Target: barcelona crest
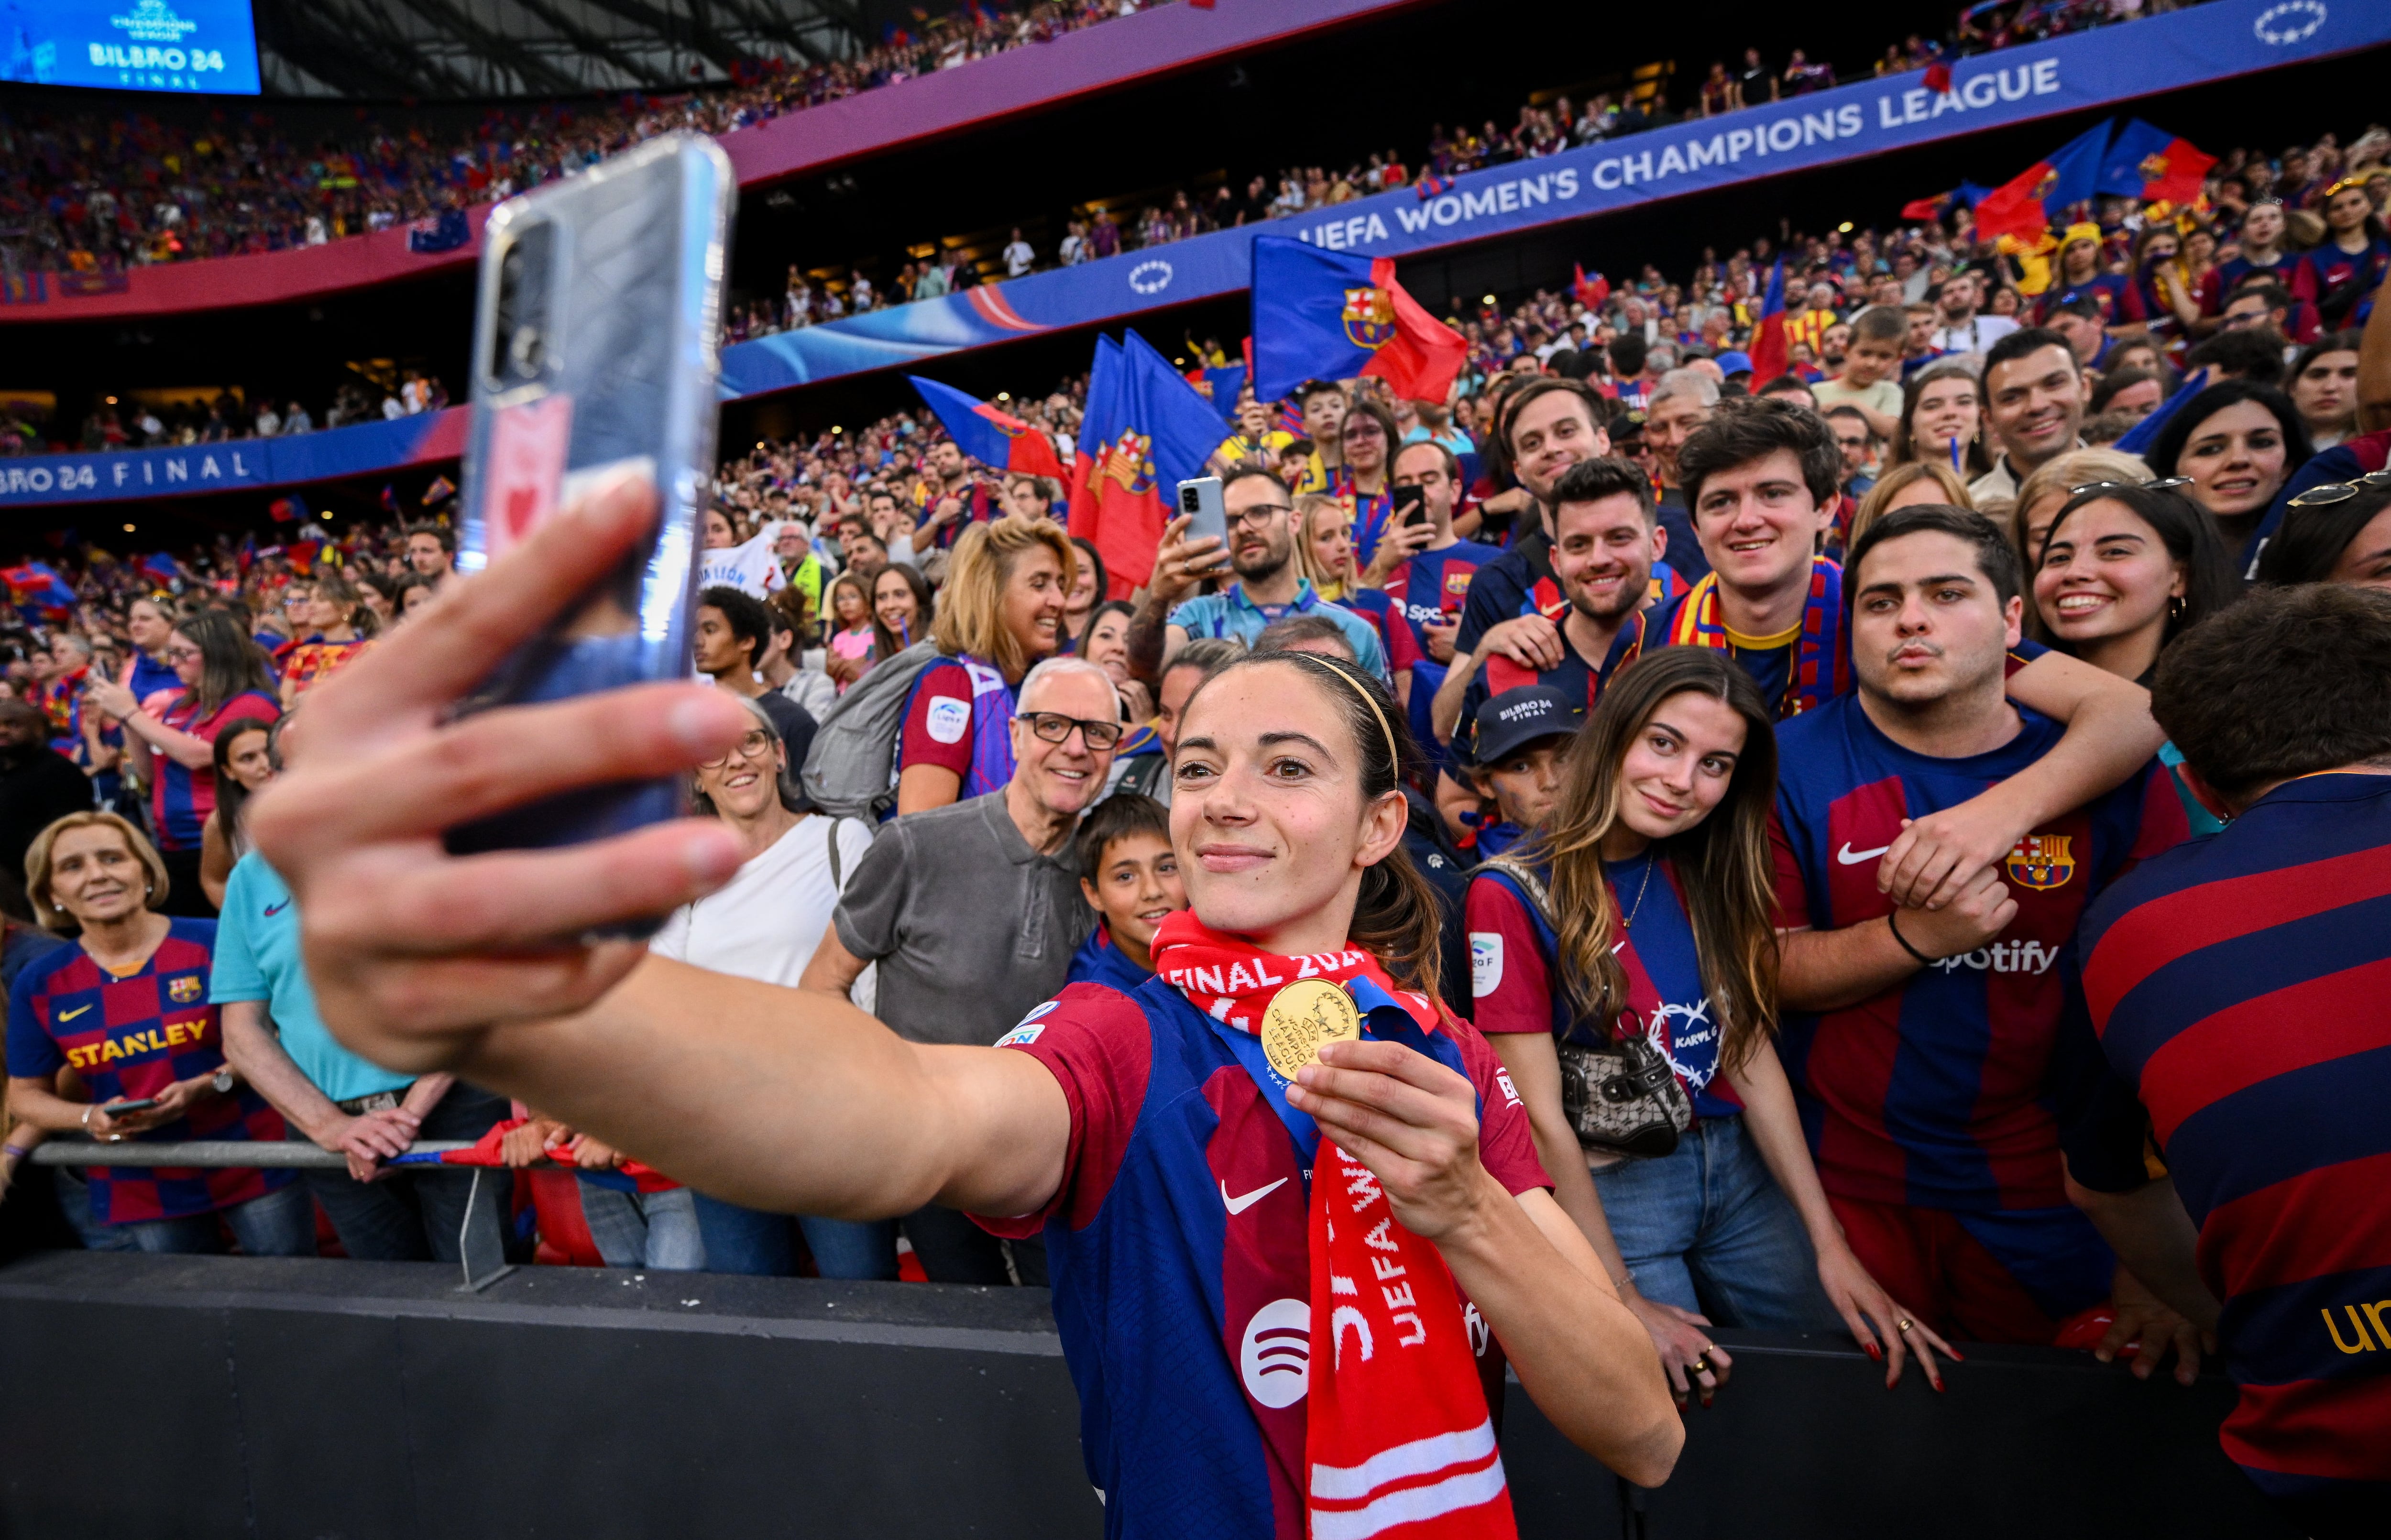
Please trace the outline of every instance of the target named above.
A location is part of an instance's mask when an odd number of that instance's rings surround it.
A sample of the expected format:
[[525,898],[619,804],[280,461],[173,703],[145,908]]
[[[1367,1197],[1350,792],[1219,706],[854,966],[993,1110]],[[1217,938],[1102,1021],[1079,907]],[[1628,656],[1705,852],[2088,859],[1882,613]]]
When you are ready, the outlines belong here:
[[1155,483],[1155,468],[1150,458],[1151,437],[1125,429],[1106,459],[1102,473],[1118,484],[1131,496],[1143,496],[1153,489]]
[[2031,197],[2037,201],[2047,199],[2057,188],[2060,178],[2060,171],[2054,167],[2046,170],[2035,184]]
[[187,975],[172,978],[168,985],[169,1000],[177,1004],[187,1004],[198,1002],[202,995],[202,980],[196,975]]
[[2072,836],[2057,835],[2030,835],[2021,838],[2006,860],[2006,874],[2010,880],[2023,886],[2037,890],[2054,889],[2062,886],[2074,875],[2075,865],[2071,850]]
[[2169,170],[2169,159],[2163,150],[2145,157],[2139,163],[2137,169],[2146,183],[2161,181],[2166,177]]
[[1342,317],[1345,333],[1355,345],[1375,350],[1393,339],[1396,330],[1392,303],[1385,291],[1375,286],[1346,289]]

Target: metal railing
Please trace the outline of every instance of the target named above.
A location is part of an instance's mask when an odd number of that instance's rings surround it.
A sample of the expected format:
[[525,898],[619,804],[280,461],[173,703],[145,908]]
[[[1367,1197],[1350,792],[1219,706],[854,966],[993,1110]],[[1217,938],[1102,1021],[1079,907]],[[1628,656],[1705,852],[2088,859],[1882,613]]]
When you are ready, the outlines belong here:
[[[160,1167],[345,1170],[347,1157],[305,1141],[272,1141],[99,1142],[78,1136],[55,1136],[37,1146],[30,1154],[31,1164],[74,1167]],[[407,1153],[435,1155],[472,1147],[467,1141],[425,1141],[411,1145]]]

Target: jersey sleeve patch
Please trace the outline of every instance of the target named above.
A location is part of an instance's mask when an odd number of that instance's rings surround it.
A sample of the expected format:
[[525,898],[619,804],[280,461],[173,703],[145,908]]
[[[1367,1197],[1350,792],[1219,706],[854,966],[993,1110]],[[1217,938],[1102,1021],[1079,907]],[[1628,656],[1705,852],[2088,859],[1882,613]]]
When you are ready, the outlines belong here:
[[1059,1217],[1077,1229],[1092,1222],[1118,1174],[1144,1098],[1152,1063],[1152,1030],[1141,1007],[1128,996],[1104,985],[1078,982],[1032,1012],[998,1044],[1035,1058],[1053,1075],[1069,1106],[1070,1130],[1062,1181],[1045,1206],[1019,1216],[972,1216],[981,1227],[998,1236],[1018,1238],[1037,1235],[1049,1221]]
[[970,703],[947,696],[937,696],[930,700],[925,716],[924,730],[934,741],[945,744],[959,743],[968,730],[971,713]]
[[1497,932],[1471,931],[1468,935],[1473,998],[1483,998],[1494,992],[1502,984],[1504,965],[1504,937]]

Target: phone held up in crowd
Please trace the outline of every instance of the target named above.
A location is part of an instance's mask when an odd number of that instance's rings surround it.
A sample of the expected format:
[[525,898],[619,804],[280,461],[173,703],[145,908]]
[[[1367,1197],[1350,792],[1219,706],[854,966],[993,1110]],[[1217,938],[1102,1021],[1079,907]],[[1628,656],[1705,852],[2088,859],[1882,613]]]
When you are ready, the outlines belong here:
[[1179,513],[1191,521],[1183,537],[1188,540],[1209,538],[1217,541],[1208,570],[1225,569],[1227,563],[1228,534],[1223,498],[1223,483],[1218,478],[1209,476],[1179,482],[1177,489]]

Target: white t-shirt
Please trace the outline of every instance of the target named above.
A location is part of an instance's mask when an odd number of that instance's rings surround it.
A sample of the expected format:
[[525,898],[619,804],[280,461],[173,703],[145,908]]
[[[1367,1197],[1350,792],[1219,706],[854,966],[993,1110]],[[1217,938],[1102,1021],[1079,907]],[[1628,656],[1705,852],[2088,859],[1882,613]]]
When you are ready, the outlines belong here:
[[1034,264],[1034,252],[1027,241],[1015,241],[1007,245],[1002,253],[1007,266],[1009,276],[1017,278],[1028,274]]
[[2020,330],[2020,323],[2012,317],[1981,313],[1969,325],[1960,327],[1944,326],[1935,330],[1932,338],[1932,345],[1941,353],[1983,353],[2006,335]]
[[[725,974],[794,988],[828,928],[841,891],[833,879],[829,850],[833,822],[822,814],[808,814],[770,847],[743,864],[725,888],[673,912],[649,945],[655,954]],[[859,821],[836,821],[840,875],[851,878],[873,841],[872,835]],[[850,995],[859,1009],[872,1010],[876,996],[876,968],[868,965]]]

